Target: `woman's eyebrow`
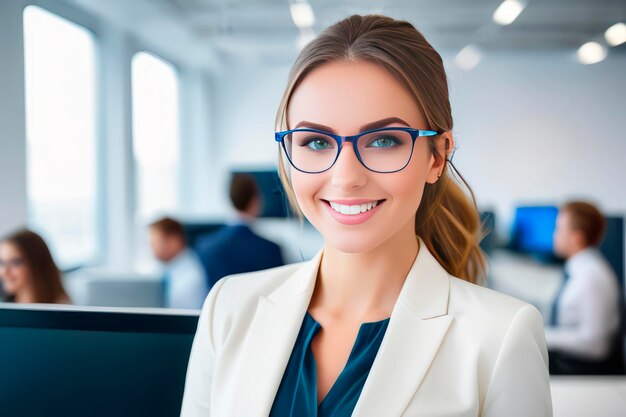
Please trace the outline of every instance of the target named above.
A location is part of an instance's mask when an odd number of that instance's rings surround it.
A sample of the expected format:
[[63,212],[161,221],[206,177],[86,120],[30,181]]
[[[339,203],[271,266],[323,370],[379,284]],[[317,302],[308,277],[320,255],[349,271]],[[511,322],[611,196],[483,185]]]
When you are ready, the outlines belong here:
[[397,117],[391,117],[383,119],[373,122],[369,123],[361,127],[359,131],[364,131],[379,128],[384,127],[393,123],[398,123],[403,124],[408,127],[411,127],[408,123],[401,119]]
[[[397,117],[391,117],[383,119],[377,121],[371,122],[365,125],[361,126],[360,131],[364,131],[379,128],[384,127],[393,123],[398,123],[403,124],[408,127],[411,127],[408,123],[401,119]],[[327,131],[328,132],[335,133],[335,130],[327,126],[307,121],[301,121],[293,128],[306,127],[321,130]]]
[[307,121],[301,121],[293,128],[296,129],[300,127],[305,127],[326,131],[331,133],[335,133],[335,131],[331,128],[327,126]]

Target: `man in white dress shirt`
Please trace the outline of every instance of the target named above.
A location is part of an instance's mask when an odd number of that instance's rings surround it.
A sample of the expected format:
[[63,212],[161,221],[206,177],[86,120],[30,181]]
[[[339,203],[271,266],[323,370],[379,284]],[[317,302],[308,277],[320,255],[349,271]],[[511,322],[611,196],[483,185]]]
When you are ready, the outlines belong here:
[[550,354],[550,373],[555,374],[594,374],[611,373],[610,367],[615,365],[608,362],[615,353],[614,348],[620,325],[620,290],[616,275],[597,247],[603,239],[606,223],[604,217],[596,207],[586,202],[575,201],[566,204],[560,208],[554,233],[554,250],[557,255],[567,259],[564,266],[566,279],[555,301],[551,326],[546,328],[546,340]]
[[163,281],[164,287],[164,301],[166,307],[185,309],[200,309],[208,292],[208,285],[205,273],[200,260],[195,252],[187,247],[182,225],[177,221],[171,218],[166,217],[154,222],[150,226],[150,243],[155,257],[165,264]]

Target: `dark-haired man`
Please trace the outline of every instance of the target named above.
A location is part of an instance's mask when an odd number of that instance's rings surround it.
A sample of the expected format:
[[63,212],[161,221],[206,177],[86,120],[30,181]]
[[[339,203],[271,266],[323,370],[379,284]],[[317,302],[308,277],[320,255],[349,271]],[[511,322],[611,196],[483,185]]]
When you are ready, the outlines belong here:
[[165,264],[165,271],[163,279],[164,287],[164,303],[166,307],[189,309],[200,309],[208,292],[205,274],[201,263],[196,253],[187,247],[183,228],[180,222],[166,216],[152,223],[150,227],[150,243],[155,257]]
[[250,227],[261,211],[261,199],[257,184],[251,175],[239,173],[232,176],[230,187],[230,199],[239,216],[236,222],[198,240],[197,249],[207,274],[209,285],[209,289],[221,278],[228,275],[265,269],[279,266],[284,264],[280,248],[277,244],[255,234]]

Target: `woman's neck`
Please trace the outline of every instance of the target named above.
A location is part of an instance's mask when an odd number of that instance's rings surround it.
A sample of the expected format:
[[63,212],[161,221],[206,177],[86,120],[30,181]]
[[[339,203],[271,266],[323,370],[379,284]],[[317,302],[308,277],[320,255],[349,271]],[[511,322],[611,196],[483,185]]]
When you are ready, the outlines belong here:
[[401,233],[370,251],[363,253],[346,253],[329,246],[325,246],[316,284],[309,308],[313,310],[321,310],[336,317],[350,317],[363,321],[374,321],[389,317],[397,300],[407,275],[415,260],[419,249],[418,239],[412,230]]

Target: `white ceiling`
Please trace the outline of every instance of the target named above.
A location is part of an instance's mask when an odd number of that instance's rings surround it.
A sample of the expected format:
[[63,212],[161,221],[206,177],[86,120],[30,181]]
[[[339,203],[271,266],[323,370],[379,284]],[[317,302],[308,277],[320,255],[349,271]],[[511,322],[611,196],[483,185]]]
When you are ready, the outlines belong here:
[[[380,13],[407,20],[415,25],[437,49],[450,52],[458,51],[469,43],[478,43],[483,49],[522,50],[576,49],[588,40],[601,40],[604,31],[612,24],[626,20],[626,0],[529,0],[526,8],[512,25],[501,27],[493,23],[491,17],[501,0],[400,0],[368,1],[310,0],[316,17],[315,32],[351,14]],[[223,58],[234,57],[267,63],[276,62],[289,62],[297,52],[296,41],[299,32],[292,22],[287,0],[58,0],[126,29],[150,45],[157,45],[162,52],[200,65],[208,64],[217,55]],[[611,53],[624,53],[626,46],[614,47]]]

